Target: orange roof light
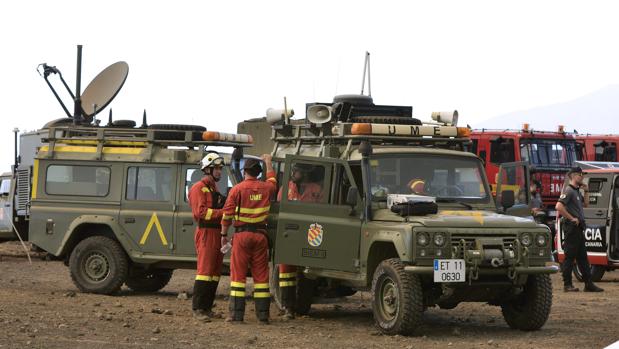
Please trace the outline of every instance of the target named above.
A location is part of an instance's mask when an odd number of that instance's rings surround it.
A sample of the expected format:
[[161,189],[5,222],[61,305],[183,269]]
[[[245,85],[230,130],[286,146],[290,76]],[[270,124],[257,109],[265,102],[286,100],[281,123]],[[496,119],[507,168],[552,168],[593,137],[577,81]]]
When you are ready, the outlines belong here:
[[465,138],[469,138],[471,134],[471,129],[470,129],[467,127],[457,127],[457,137]]
[[522,129],[523,131],[527,131],[528,133],[529,129],[529,125],[530,127],[529,123],[523,123]]
[[369,123],[354,123],[352,124],[351,133],[353,135],[368,135],[372,134],[372,125]]
[[564,125],[558,125],[558,132],[561,133],[565,133],[564,129]]
[[201,138],[205,141],[222,141],[238,143],[253,143],[253,138],[251,135],[243,134],[233,134],[220,132],[210,131],[204,131]]

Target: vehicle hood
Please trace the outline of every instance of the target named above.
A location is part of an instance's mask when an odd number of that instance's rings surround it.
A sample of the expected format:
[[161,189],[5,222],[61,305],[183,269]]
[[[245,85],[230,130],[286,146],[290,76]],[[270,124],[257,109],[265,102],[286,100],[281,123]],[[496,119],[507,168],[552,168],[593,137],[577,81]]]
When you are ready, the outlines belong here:
[[[428,227],[454,227],[473,228],[477,227],[490,228],[534,228],[538,225],[531,219],[501,214],[495,212],[482,210],[449,210],[439,210],[437,214],[426,215],[422,216],[408,216],[408,222],[415,223]],[[405,221],[405,219],[396,214],[386,210],[377,210],[373,218],[375,220],[394,221]]]

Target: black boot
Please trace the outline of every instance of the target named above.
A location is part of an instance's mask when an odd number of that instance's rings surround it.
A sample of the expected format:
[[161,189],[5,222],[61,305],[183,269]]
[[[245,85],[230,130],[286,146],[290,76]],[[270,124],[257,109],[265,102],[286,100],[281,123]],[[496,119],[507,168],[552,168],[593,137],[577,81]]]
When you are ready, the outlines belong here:
[[602,292],[605,291],[601,288],[595,285],[593,282],[590,281],[586,283],[584,289],[585,292]]
[[256,315],[261,324],[268,324],[269,322],[270,297],[265,297],[267,298],[254,298]]
[[208,282],[200,280],[195,280],[192,301],[192,309],[194,318],[201,321],[210,321],[209,317],[207,316],[206,312],[208,289]]
[[218,281],[208,281],[205,294],[205,299],[204,303],[206,315],[210,318],[221,318],[221,315],[212,311],[213,306],[215,299],[218,285]]
[[564,292],[578,292],[579,290],[579,289],[575,287],[571,284],[567,284],[569,285],[564,285]]
[[192,302],[192,310],[206,310],[208,289],[208,282],[200,280],[195,280],[194,284]]
[[286,287],[281,287],[281,295],[282,305],[284,309],[284,316],[283,314],[284,319],[289,320],[294,319],[295,315],[296,293],[296,286],[288,286]]

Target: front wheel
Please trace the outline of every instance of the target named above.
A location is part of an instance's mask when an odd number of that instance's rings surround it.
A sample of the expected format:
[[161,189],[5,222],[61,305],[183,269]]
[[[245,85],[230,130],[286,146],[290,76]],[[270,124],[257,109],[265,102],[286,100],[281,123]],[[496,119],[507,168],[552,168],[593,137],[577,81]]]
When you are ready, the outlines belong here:
[[[599,265],[591,265],[590,274],[591,272],[591,281],[596,282],[600,281],[603,277],[605,273],[606,269],[603,266]],[[573,272],[578,281],[583,282],[584,280],[582,274],[582,273],[578,264],[574,264]]]
[[419,277],[405,272],[403,263],[398,259],[389,259],[380,263],[375,272],[372,283],[372,305],[374,317],[376,324],[383,333],[392,335],[399,334],[407,335],[412,333],[421,325],[424,307],[423,306],[423,291]]
[[169,282],[173,274],[173,270],[165,269],[145,270],[136,268],[132,268],[125,282],[128,287],[134,291],[139,292],[157,292],[166,286]]
[[104,294],[108,295],[117,292],[125,281],[128,273],[128,257],[118,242],[110,238],[103,236],[93,236],[83,240],[76,245],[71,254],[69,261],[70,274],[73,281],[80,291],[87,293],[91,293]]
[[508,302],[501,305],[504,319],[511,328],[526,331],[531,331],[540,329],[546,322],[550,313],[552,302],[552,283],[549,275],[545,274],[541,275],[530,275],[522,293],[516,298]]

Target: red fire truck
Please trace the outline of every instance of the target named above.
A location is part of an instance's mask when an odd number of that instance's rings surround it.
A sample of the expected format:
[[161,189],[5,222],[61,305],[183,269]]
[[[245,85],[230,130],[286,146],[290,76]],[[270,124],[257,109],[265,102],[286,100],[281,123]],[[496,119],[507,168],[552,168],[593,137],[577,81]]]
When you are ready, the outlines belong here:
[[576,152],[578,160],[589,161],[616,162],[618,161],[617,152],[617,146],[619,142],[619,135],[580,135],[576,134]]
[[522,130],[491,130],[485,129],[473,130],[471,134],[472,144],[471,151],[475,153],[484,161],[487,176],[492,186],[496,188],[496,177],[500,164],[508,162],[525,161],[530,163],[531,177],[541,183],[541,197],[548,216],[553,220],[556,215],[554,207],[562,190],[565,174],[576,160],[576,142],[573,135],[565,132],[561,125],[556,132],[531,130],[528,124],[524,124]]

